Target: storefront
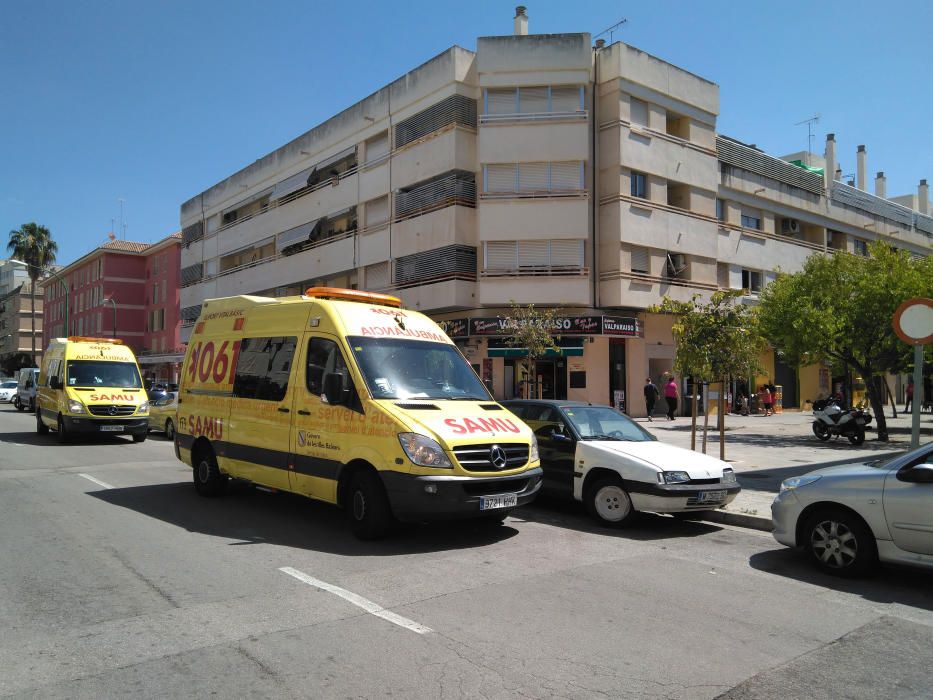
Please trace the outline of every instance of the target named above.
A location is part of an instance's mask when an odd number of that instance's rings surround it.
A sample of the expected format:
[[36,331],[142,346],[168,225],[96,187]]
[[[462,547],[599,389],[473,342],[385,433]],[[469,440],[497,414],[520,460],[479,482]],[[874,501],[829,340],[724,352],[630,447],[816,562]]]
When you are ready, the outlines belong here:
[[527,348],[517,346],[511,336],[507,319],[498,317],[478,317],[449,319],[438,321],[457,344],[496,398],[502,400],[523,396],[563,400],[578,400],[615,405],[624,410],[626,394],[626,339],[644,339],[643,321],[635,317],[593,315],[569,316],[554,317],[551,331],[556,349],[549,350],[535,362],[534,377],[526,369]]

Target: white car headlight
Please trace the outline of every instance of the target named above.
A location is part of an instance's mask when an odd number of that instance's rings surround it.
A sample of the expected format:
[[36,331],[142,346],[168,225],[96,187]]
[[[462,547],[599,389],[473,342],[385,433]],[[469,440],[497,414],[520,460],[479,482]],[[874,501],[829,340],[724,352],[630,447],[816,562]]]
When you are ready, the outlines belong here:
[[780,488],[781,491],[787,491],[799,488],[813,483],[817,481],[821,478],[821,475],[802,475],[804,476],[792,477],[787,479],[782,482]]
[[148,401],[144,401],[138,406],[137,411],[139,413],[145,413],[149,411],[150,405]]
[[426,436],[415,433],[400,433],[398,437],[402,447],[409,459],[415,464],[421,466],[439,468],[454,468],[438,442]]
[[690,475],[685,471],[671,471],[669,472],[662,472],[658,474],[658,482],[662,484],[676,484],[690,482]]
[[531,462],[539,460],[539,453],[537,440],[535,435],[532,432],[531,439],[530,452],[529,457],[529,461]]
[[85,406],[79,401],[72,399],[68,399],[68,412],[75,414],[82,414],[86,412]]
[[725,484],[733,484],[737,483],[737,481],[734,470],[730,468],[725,468],[722,475],[721,482]]

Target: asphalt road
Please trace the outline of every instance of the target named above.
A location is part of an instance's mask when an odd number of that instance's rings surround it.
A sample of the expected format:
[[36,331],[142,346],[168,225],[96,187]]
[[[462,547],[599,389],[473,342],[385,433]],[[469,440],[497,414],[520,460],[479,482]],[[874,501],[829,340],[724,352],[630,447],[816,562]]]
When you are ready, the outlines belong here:
[[172,697],[477,697],[752,698],[779,697],[930,698],[929,669],[933,663],[933,574],[887,569],[869,580],[850,582],[825,577],[761,532],[646,515],[633,529],[602,530],[573,505],[543,502],[518,511],[501,527],[452,524],[409,527],[387,542],[361,544],[351,536],[339,510],[295,497],[236,485],[223,499],[199,499],[190,483],[190,471],[175,460],[170,444],[157,434],[138,446],[123,438],[59,446],[52,435],[36,436],[33,417],[0,407],[0,695],[31,698]]

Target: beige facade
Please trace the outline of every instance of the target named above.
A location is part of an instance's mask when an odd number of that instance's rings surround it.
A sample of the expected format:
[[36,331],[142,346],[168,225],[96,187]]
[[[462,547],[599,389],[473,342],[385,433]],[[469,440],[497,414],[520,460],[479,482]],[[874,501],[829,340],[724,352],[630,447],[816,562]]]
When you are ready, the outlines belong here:
[[[684,300],[720,289],[746,289],[749,304],[778,270],[797,271],[809,255],[838,251],[861,252],[868,241],[883,237],[918,255],[930,254],[933,218],[814,173],[716,133],[720,91],[714,83],[622,43],[594,47],[587,33],[479,38],[476,53],[455,46],[182,205],[182,338],[187,339],[204,298],[239,294],[291,295],[317,283],[387,292],[442,321],[499,399],[524,390],[517,353],[495,326],[513,301],[557,308],[562,354],[541,361],[533,386],[551,396],[605,403],[624,397],[626,411],[643,416],[642,384],[673,367],[674,349],[669,320],[645,312],[665,295]],[[802,403],[817,387],[785,389],[785,404]],[[776,379],[797,374],[774,366]],[[830,151],[821,160],[836,164]]]

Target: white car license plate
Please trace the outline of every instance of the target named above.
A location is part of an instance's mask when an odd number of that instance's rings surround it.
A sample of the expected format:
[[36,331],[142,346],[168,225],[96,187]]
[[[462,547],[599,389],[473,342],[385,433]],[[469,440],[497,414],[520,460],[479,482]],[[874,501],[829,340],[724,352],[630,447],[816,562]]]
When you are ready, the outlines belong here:
[[102,425],[99,429],[103,432],[121,432],[125,429],[123,425]]
[[717,490],[713,491],[699,492],[697,500],[698,503],[705,503],[720,502],[726,499],[726,490]]
[[480,506],[480,510],[488,510],[512,507],[517,505],[517,494],[501,494],[493,496],[487,496],[481,497]]

